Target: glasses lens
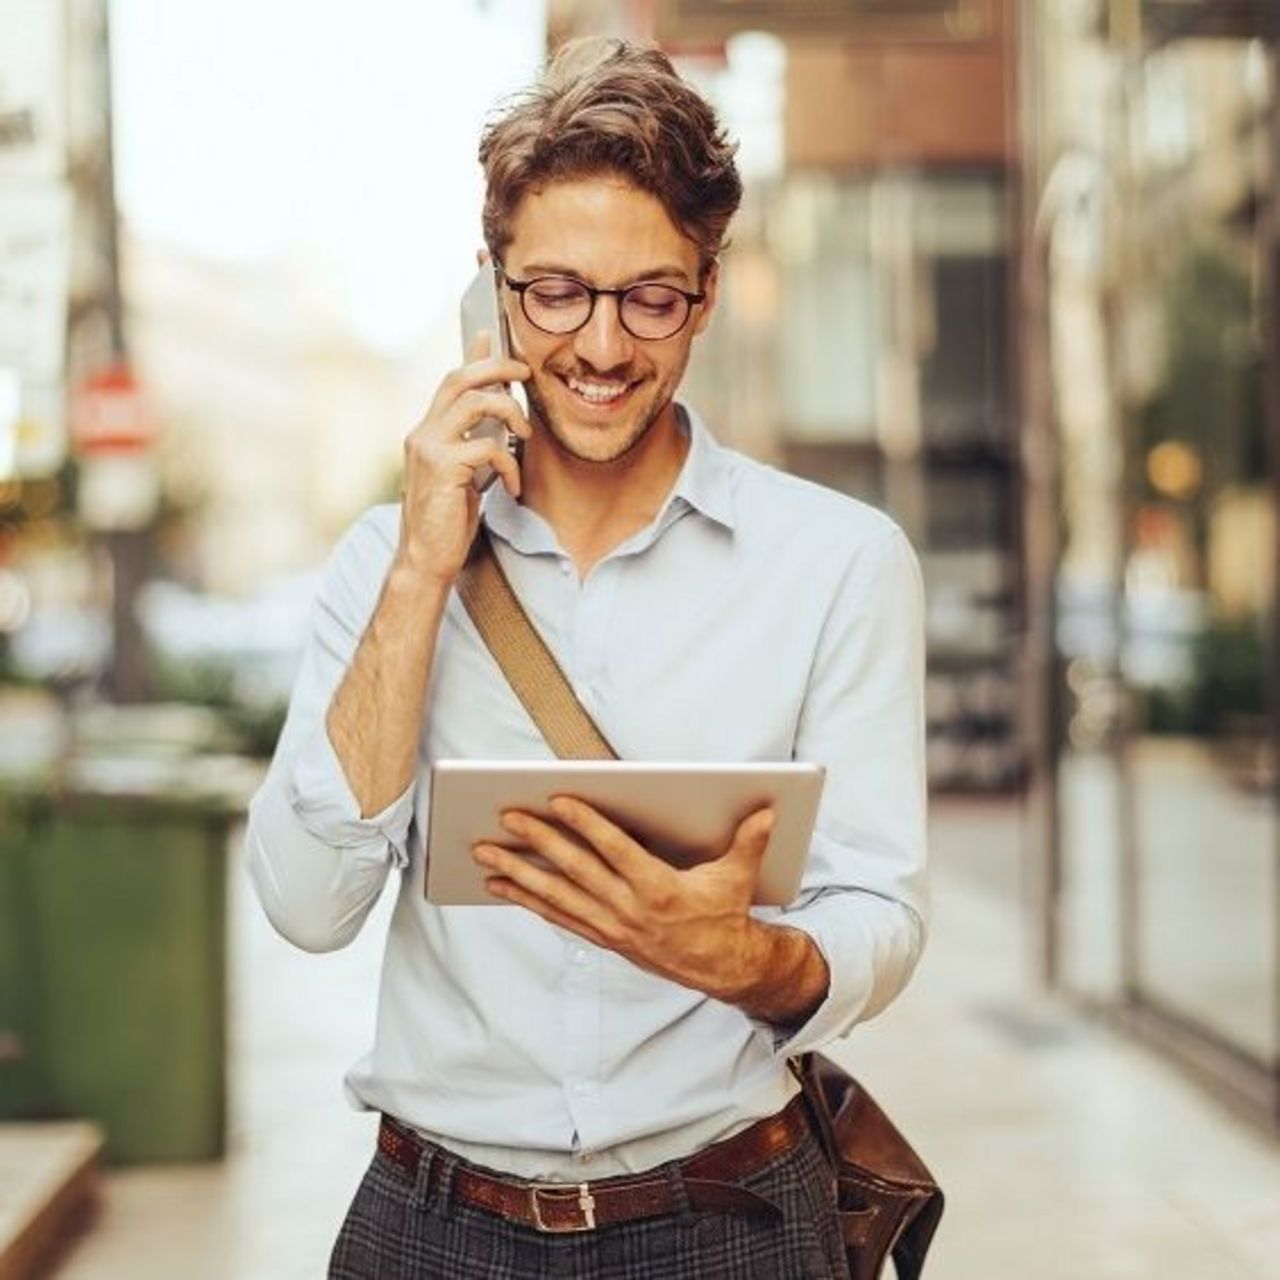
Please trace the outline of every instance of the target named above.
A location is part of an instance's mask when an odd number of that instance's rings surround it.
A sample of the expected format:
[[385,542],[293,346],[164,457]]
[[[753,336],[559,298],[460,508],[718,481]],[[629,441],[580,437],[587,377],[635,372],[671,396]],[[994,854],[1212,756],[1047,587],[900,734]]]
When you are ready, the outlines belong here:
[[543,278],[531,282],[523,294],[523,306],[529,320],[540,329],[552,333],[569,333],[586,323],[591,308],[590,294],[582,283],[568,278]]
[[627,291],[621,299],[621,317],[623,325],[637,337],[654,340],[671,336],[683,326],[687,318],[691,303],[680,291],[669,286],[657,284],[641,284]]

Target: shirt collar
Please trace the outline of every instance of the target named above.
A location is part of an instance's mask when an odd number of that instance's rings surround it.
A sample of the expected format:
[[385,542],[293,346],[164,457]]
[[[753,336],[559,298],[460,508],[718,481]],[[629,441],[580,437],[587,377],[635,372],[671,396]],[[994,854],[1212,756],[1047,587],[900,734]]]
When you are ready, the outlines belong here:
[[671,499],[680,499],[702,514],[732,531],[736,524],[729,460],[726,450],[715,438],[695,410],[680,403],[677,408],[682,424],[686,426],[690,439],[690,449],[672,491]]
[[[690,438],[689,450],[668,498],[651,528],[664,527],[675,504],[681,503],[732,531],[736,523],[729,463],[726,450],[714,437],[695,410],[677,403],[680,424]],[[523,554],[560,554],[561,549],[552,529],[540,515],[513,500],[501,482],[494,482],[482,500],[482,516],[488,528]]]

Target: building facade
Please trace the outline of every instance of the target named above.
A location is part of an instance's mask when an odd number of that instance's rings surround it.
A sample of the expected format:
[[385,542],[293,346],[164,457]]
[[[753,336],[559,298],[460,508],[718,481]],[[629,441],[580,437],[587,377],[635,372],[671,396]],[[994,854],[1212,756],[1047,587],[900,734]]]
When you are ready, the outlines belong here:
[[1122,1021],[1272,1123],[1280,1123],[1280,875],[1277,852],[1275,583],[1278,440],[1276,6],[1272,4],[1047,0],[1035,7],[1023,48],[1033,127],[1024,132],[1028,198],[1023,220],[1029,617],[1027,703],[1035,708],[1033,810],[1039,835],[1037,899],[1044,973],[1056,987]]

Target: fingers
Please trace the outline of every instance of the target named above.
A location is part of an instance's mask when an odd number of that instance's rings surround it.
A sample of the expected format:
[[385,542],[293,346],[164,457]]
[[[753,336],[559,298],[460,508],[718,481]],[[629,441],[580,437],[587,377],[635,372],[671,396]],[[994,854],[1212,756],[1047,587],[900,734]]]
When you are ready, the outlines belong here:
[[442,381],[437,400],[454,398],[464,391],[472,388],[527,380],[532,375],[527,363],[512,356],[491,355],[492,344],[489,332],[481,329],[466,350],[463,365],[451,371]]
[[446,435],[464,434],[484,418],[496,418],[503,422],[507,429],[519,437],[528,439],[532,432],[531,425],[516,402],[507,392],[492,388],[480,390],[470,390],[461,395],[444,419],[443,430]]
[[485,357],[463,365],[447,374],[441,382],[427,416],[444,413],[458,400],[470,392],[488,390],[505,395],[503,388],[513,382],[526,381],[532,375],[528,365],[515,358]]
[[566,873],[562,874],[561,863],[540,844],[530,840],[530,849],[546,858],[554,869],[546,869],[526,852],[488,843],[481,843],[474,848],[473,855],[489,877],[495,877],[522,892],[521,904],[528,905],[528,900],[535,900],[567,917],[589,924],[600,915],[601,909],[596,900]]
[[496,441],[483,439],[466,442],[455,454],[457,462],[473,473],[485,465],[497,472],[512,499],[519,499],[521,488],[521,478],[518,464],[506,449]]
[[439,424],[422,423],[405,439],[405,489],[411,489],[414,475],[432,475],[443,478],[446,488],[469,484],[475,471],[482,466],[490,466],[503,478],[504,484],[513,497],[519,497],[520,475],[518,463],[502,442],[487,434],[466,438],[470,428],[498,414],[486,413],[481,405],[471,415],[449,425],[447,437]]
[[531,438],[532,427],[518,404],[507,392],[491,385],[480,389],[470,389],[461,393],[443,408],[433,408],[432,412],[415,430],[424,431],[443,439],[454,440],[465,438],[468,432],[484,419],[492,418],[501,421],[510,432],[523,439]]
[[567,832],[549,822],[523,811],[509,811],[503,815],[502,822],[507,830],[534,849],[562,874],[597,900],[617,907],[622,902],[624,887],[610,868],[607,857],[590,837],[575,839],[571,830]]
[[466,440],[473,429],[487,419],[496,419],[519,438],[528,439],[532,433],[532,427],[514,399],[501,389],[488,389],[466,391],[444,410],[435,409],[411,431],[406,440],[406,448],[417,446],[423,448],[440,443],[452,444]]
[[637,862],[649,863],[653,858],[631,836],[590,805],[573,797],[555,796],[549,803],[549,807],[556,818],[570,830],[580,835],[614,871],[626,878],[634,876],[638,870]]

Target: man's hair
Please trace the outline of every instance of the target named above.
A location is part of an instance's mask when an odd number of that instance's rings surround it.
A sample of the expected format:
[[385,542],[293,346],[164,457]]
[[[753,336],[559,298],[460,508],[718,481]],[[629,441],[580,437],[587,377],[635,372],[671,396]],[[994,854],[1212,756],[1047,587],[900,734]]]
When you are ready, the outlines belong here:
[[538,82],[514,100],[483,132],[478,153],[487,180],[482,229],[490,252],[500,259],[511,241],[511,220],[522,197],[556,182],[613,174],[657,198],[680,230],[697,246],[703,276],[723,247],[726,229],[741,199],[742,187],[734,160],[736,145],[729,142],[711,106],[677,74],[668,57],[658,50],[610,38],[585,38],[566,43],[550,60]]

